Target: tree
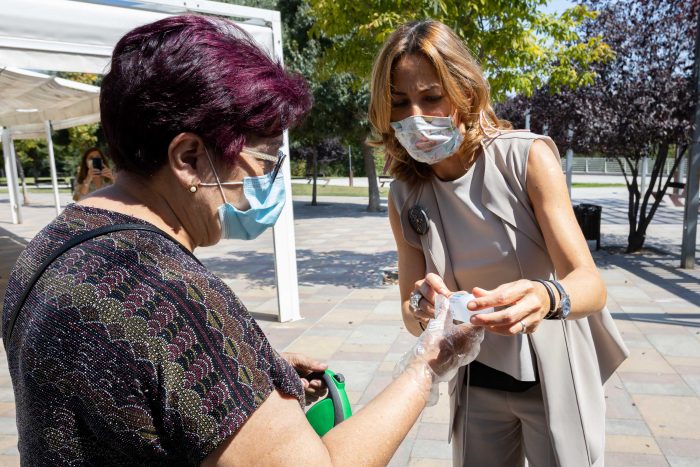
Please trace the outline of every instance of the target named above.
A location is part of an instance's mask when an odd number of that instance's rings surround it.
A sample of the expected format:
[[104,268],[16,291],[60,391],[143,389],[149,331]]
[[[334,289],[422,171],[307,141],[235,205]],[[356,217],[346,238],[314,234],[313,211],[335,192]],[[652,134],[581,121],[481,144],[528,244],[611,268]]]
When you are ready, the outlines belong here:
[[[615,60],[592,65],[592,69],[599,77],[594,84],[556,94],[546,86],[540,89],[530,98],[518,97],[502,110],[509,112],[531,108],[533,121],[549,125],[549,133],[561,147],[571,147],[579,153],[601,153],[617,161],[624,175],[628,191],[628,252],[639,251],[643,246],[647,229],[671,182],[675,171],[688,149],[695,98],[693,84],[694,41],[698,3],[693,4],[684,0],[588,0],[588,4],[600,14],[584,26],[583,37],[602,37],[615,53]],[[638,180],[642,161],[646,157],[655,157],[646,192],[641,193]],[[663,170],[668,159],[673,160],[671,173],[664,177]],[[570,127],[576,136],[569,142],[566,134]]]
[[292,149],[291,156],[294,159],[304,161],[307,168],[307,172],[312,178],[312,195],[311,206],[317,206],[317,178],[319,174],[319,166],[326,167],[331,163],[345,159],[347,155],[345,147],[338,138],[327,138],[322,140],[316,146],[303,146]]
[[[592,64],[612,57],[609,48],[595,35],[582,40],[577,31],[582,22],[595,16],[583,6],[576,6],[559,15],[541,13],[540,8],[548,0],[513,0],[502,2],[478,0],[407,0],[390,2],[378,0],[363,2],[348,0],[309,0],[316,21],[310,31],[314,37],[332,39],[333,45],[324,50],[319,73],[324,76],[340,73],[350,74],[356,87],[367,82],[373,60],[380,46],[397,26],[407,21],[431,17],[448,25],[462,38],[481,64],[489,80],[493,97],[503,99],[507,92],[530,93],[545,83],[554,88],[583,86],[593,82],[596,73],[589,70]],[[365,165],[370,182],[370,209],[373,201],[379,205],[379,192],[374,171],[373,152],[364,144]]]
[[588,9],[580,5],[569,9],[560,15],[543,13],[539,8],[549,0],[513,0],[502,2],[479,0],[409,0],[390,2],[378,0],[363,2],[348,0],[310,0],[317,21],[311,30],[312,34],[330,36],[336,43],[324,53],[324,62],[329,72],[349,72],[359,80],[367,80],[375,56],[380,46],[397,26],[407,21],[432,18],[448,25],[462,38],[486,71],[494,98],[502,99],[507,91],[529,93],[546,83],[554,87],[574,87],[593,82],[596,74],[588,70],[588,66],[610,57],[610,50],[598,37],[592,36],[583,41],[577,31],[577,27],[594,16]]
[[[311,173],[314,181],[313,193],[316,193],[316,178],[313,174],[313,154],[317,153],[318,146],[326,140],[335,138],[343,146],[351,145],[357,147],[362,145],[369,128],[366,112],[368,101],[368,86],[364,85],[357,85],[351,73],[319,73],[323,67],[322,60],[326,49],[333,46],[333,41],[323,34],[311,35],[310,30],[317,20],[307,0],[224,0],[224,2],[280,10],[283,26],[283,40],[285,67],[304,76],[308,82],[314,99],[314,106],[303,125],[290,131],[292,160],[299,161],[309,161],[306,167],[306,173]],[[376,202],[370,202],[370,210],[379,210],[378,195]]]

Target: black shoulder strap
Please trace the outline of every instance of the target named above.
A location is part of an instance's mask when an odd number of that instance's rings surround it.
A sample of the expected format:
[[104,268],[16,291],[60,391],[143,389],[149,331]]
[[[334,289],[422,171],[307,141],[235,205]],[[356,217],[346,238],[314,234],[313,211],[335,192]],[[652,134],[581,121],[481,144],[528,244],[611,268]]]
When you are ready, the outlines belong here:
[[5,348],[9,345],[15,324],[17,318],[23,305],[30,293],[32,289],[43,273],[56,259],[70,249],[82,243],[94,238],[118,231],[131,230],[137,230],[154,232],[174,242],[185,252],[199,263],[199,260],[188,250],[167,233],[152,225],[147,224],[125,223],[105,226],[88,231],[72,238],[52,253],[35,272],[26,285],[21,295],[12,309],[5,334]]

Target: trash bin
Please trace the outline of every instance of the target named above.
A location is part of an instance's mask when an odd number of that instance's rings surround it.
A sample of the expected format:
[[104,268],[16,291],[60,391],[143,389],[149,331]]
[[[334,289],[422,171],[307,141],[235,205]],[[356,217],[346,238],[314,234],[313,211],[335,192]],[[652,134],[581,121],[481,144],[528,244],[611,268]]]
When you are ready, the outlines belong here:
[[600,231],[602,206],[582,203],[583,204],[574,205],[574,212],[579,225],[586,240],[596,240],[596,250],[600,249]]

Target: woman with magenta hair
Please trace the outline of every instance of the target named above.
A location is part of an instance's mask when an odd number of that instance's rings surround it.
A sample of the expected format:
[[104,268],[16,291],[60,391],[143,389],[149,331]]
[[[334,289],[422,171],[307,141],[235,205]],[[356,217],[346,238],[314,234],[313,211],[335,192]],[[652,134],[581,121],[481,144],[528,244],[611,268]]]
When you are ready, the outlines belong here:
[[101,111],[103,129],[119,176],[111,185],[74,203],[35,237],[18,259],[9,281],[3,312],[3,335],[15,394],[21,463],[29,465],[385,465],[415,421],[438,382],[448,379],[479,350],[479,333],[469,324],[455,327],[446,312],[432,321],[422,340],[403,358],[395,381],[363,409],[319,439],[304,416],[305,390],[314,396],[321,386],[304,378],[326,367],[301,355],[278,355],[237,296],[191,254],[196,247],[216,244],[222,238],[252,239],[274,224],[284,204],[282,131],[299,123],[312,104],[305,80],[290,74],[258,48],[244,32],[227,20],[181,15],[143,26],[126,34],[115,47],[110,69],[102,82]]

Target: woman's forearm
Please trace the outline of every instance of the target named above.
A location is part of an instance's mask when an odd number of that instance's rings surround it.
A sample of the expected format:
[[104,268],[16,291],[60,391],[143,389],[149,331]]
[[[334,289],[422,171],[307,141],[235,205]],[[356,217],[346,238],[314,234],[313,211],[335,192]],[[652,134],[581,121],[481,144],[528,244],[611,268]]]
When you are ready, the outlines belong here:
[[410,367],[359,412],[330,431],[321,439],[327,448],[333,465],[338,466],[342,465],[383,466],[389,462],[393,454],[414,424],[425,405],[432,384],[432,380],[424,364],[417,364]]
[[[597,271],[593,271],[584,267],[576,268],[559,281],[570,298],[571,310],[568,319],[579,319],[601,311],[606,304],[607,296],[606,286]],[[558,292],[554,290],[557,307],[560,305],[560,297]]]
[[420,326],[419,322],[410,310],[407,301],[401,307],[402,314],[402,318],[405,326],[409,333],[415,336],[419,336],[424,331]]

